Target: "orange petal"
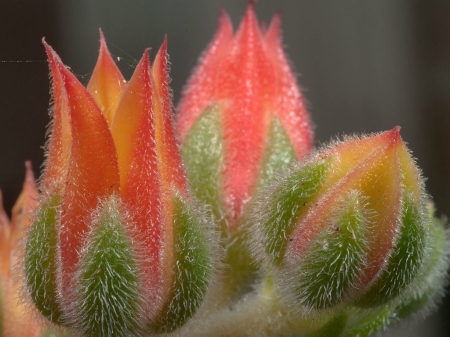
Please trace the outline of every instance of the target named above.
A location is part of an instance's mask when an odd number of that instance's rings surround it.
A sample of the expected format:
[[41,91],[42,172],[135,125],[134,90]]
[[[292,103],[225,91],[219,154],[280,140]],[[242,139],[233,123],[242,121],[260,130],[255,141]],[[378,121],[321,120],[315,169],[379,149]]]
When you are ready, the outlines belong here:
[[172,109],[172,102],[169,84],[170,80],[168,72],[167,35],[156,56],[152,68],[152,73],[154,80],[156,97],[160,99],[154,99],[154,111],[155,125],[158,153],[160,158],[162,178],[167,186],[174,186],[182,193],[187,194],[186,185],[186,177],[182,165],[181,156],[174,132],[173,126]]
[[219,27],[212,41],[202,56],[200,63],[189,81],[178,109],[184,112],[178,116],[177,126],[178,132],[183,140],[194,123],[206,107],[216,98],[218,89],[219,89],[217,84],[219,73],[222,69],[222,62],[227,56],[230,50],[230,45],[233,38],[233,29],[231,21],[226,12],[222,8],[219,18]]
[[47,146],[45,170],[43,176],[43,192],[49,192],[57,188],[61,188],[65,179],[67,172],[69,153],[71,139],[70,116],[69,118],[67,97],[58,65],[61,61],[59,57],[47,43],[43,38],[43,43],[48,56],[48,60],[51,72],[52,82],[52,89],[53,105],[50,111],[52,116],[51,133]]
[[102,31],[100,29],[100,51],[96,66],[87,87],[88,92],[92,95],[107,120],[109,125],[111,125],[115,113],[122,93],[126,83],[120,71],[109,53]]
[[72,289],[70,282],[76,265],[79,259],[79,254],[86,234],[89,230],[89,221],[100,200],[104,199],[114,193],[119,193],[119,174],[116,150],[106,120],[92,97],[71,72],[58,60],[57,64],[60,72],[67,98],[71,123],[72,137],[67,177],[62,203],[62,209],[60,235],[60,269],[62,277],[61,291],[63,299],[67,299],[67,295]]
[[140,267],[145,275],[142,279],[144,283],[143,288],[149,292],[149,296],[153,296],[153,303],[158,293],[161,280],[162,239],[164,232],[164,213],[161,209],[162,205],[161,177],[158,166],[158,157],[156,145],[155,127],[153,107],[153,86],[148,55],[148,50],[146,50],[124,92],[111,127],[112,134],[117,148],[121,183],[121,189],[123,201],[140,236],[137,240],[143,241],[144,250],[146,259]]
[[272,100],[271,99],[272,110],[281,121],[289,137],[299,160],[309,155],[312,144],[312,130],[311,125],[304,101],[294,74],[290,66],[283,49],[281,35],[281,14],[279,11],[274,17],[265,35],[265,39],[267,44],[267,51],[272,60],[276,74],[275,80],[272,84],[272,88],[270,92]]
[[232,97],[232,103],[226,106],[223,115],[225,145],[224,172],[224,186],[227,208],[230,212],[229,216],[234,220],[241,214],[243,205],[249,198],[258,177],[260,161],[263,153],[269,121],[269,107],[268,94],[271,90],[271,84],[274,80],[274,70],[266,54],[263,38],[260,31],[252,3],[250,3],[233,42],[233,47],[228,51],[229,55],[226,65],[219,72],[223,75],[219,83],[225,83],[219,94],[219,98],[225,101]]

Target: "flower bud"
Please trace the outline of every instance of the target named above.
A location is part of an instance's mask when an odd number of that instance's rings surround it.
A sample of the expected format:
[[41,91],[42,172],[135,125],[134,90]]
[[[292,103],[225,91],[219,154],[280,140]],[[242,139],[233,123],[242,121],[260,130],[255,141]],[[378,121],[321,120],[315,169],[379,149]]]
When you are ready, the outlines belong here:
[[259,210],[253,217],[253,231],[256,237],[255,254],[272,274],[283,301],[297,311],[305,313],[313,309],[327,309],[347,304],[365,308],[378,307],[402,297],[420,272],[426,250],[434,248],[429,246],[429,220],[424,208],[422,178],[400,136],[397,128],[369,137],[348,139],[318,152],[303,164],[298,164],[280,179],[260,201]]
[[217,220],[222,221],[226,230],[234,231],[238,223],[242,222],[242,217],[247,204],[258,188],[266,181],[272,179],[279,170],[292,162],[309,154],[311,146],[312,132],[308,116],[303,99],[282,47],[280,28],[280,15],[276,14],[267,30],[261,29],[254,11],[251,1],[235,36],[228,16],[223,10],[220,15],[218,31],[200,61],[184,92],[178,111],[178,130],[181,136],[183,157],[186,165],[187,175],[197,197],[211,206]]
[[42,180],[42,193],[33,224],[28,233],[24,260],[26,281],[31,298],[41,313],[52,322],[73,327],[86,336],[108,335],[127,336],[147,331],[169,332],[183,325],[197,310],[206,294],[212,273],[211,248],[200,217],[192,206],[172,127],[172,109],[167,68],[168,59],[166,38],[151,68],[147,49],[127,85],[111,58],[101,33],[100,56],[87,90],[63,64],[54,51],[45,43],[52,75],[54,101],[52,130],[48,144],[46,168]]
[[196,197],[209,207],[213,216],[222,229],[223,245],[227,253],[224,263],[228,266],[224,274],[224,293],[228,297],[254,282],[257,272],[250,257],[248,246],[249,240],[245,225],[252,201],[262,187],[287,165],[310,154],[312,139],[312,132],[304,101],[282,47],[280,27],[280,13],[276,14],[267,30],[260,27],[251,1],[235,35],[229,17],[223,10],[220,15],[218,31],[202,57],[186,88],[178,109],[178,130],[182,144],[182,153],[188,180]]

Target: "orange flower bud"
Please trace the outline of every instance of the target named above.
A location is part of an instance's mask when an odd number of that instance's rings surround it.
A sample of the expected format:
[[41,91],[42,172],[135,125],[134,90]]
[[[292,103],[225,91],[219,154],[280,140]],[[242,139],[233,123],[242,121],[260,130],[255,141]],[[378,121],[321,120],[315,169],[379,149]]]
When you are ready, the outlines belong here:
[[207,291],[212,272],[210,244],[196,210],[192,208],[186,180],[172,127],[172,110],[167,67],[167,38],[156,56],[154,66],[150,67],[147,50],[127,85],[108,52],[102,33],[101,48],[98,62],[87,90],[63,64],[54,51],[44,42],[48,55],[53,81],[54,106],[52,131],[49,142],[40,205],[28,234],[24,259],[26,279],[30,295],[40,312],[53,323],[74,327],[86,335],[112,334],[122,336],[148,331],[169,332],[184,324],[198,309]]

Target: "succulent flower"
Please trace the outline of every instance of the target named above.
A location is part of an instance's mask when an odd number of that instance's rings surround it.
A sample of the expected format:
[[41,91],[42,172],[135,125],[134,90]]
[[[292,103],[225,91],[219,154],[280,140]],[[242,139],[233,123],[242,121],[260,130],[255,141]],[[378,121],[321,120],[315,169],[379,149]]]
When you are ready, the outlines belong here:
[[167,39],[162,45],[151,68],[147,49],[127,84],[114,63],[101,36],[100,56],[87,90],[63,64],[54,51],[43,41],[47,51],[53,82],[53,122],[47,148],[47,160],[42,182],[40,204],[27,237],[24,259],[26,281],[31,298],[43,316],[55,324],[72,327],[87,336],[113,335],[126,336],[144,331],[169,332],[181,326],[195,313],[205,296],[212,273],[212,251],[201,219],[192,205],[172,128],[172,110],[167,69]]
[[235,35],[229,18],[224,10],[220,14],[218,31],[200,61],[189,82],[179,105],[177,125],[182,144],[182,152],[189,181],[197,198],[211,207],[212,213],[221,226],[228,254],[226,264],[231,268],[228,283],[239,283],[252,270],[245,243],[245,217],[252,199],[262,187],[287,165],[310,154],[312,139],[311,126],[303,98],[282,46],[280,27],[280,13],[276,14],[268,28],[261,28],[254,11],[254,5],[251,1]]
[[[410,314],[424,304],[428,298],[439,295],[440,283],[447,267],[444,246],[446,235],[443,224],[433,221],[425,204],[426,198],[420,173],[399,134],[401,128],[397,127],[389,131],[363,138],[350,138],[320,150],[303,163],[295,165],[264,193],[253,216],[253,226],[254,250],[283,306],[302,315],[312,315],[319,312],[348,317],[364,310],[380,308],[393,312],[409,306]],[[413,308],[411,304],[419,301],[420,305]]]
[[[109,53],[101,31],[99,59],[86,89],[45,41],[52,81],[53,103],[50,112],[52,121],[46,148],[46,161],[38,192],[29,162],[23,191],[14,209],[11,223],[0,206],[0,336],[76,337],[121,336],[250,336],[369,337],[395,319],[429,312],[443,295],[450,258],[450,234],[445,221],[434,217],[434,207],[426,193],[421,174],[400,136],[400,128],[368,136],[343,138],[310,154],[313,134],[304,102],[281,45],[280,14],[276,14],[268,28],[258,24],[252,0],[235,35],[226,12],[221,12],[218,32],[197,67],[181,100],[177,136],[173,128],[166,38],[151,65],[147,49],[127,83]],[[11,277],[13,269],[21,270]]]

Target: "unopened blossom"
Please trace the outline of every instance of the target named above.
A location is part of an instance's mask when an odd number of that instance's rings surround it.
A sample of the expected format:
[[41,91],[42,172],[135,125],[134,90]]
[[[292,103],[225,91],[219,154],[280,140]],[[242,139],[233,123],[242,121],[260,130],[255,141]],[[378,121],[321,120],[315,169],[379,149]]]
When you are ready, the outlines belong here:
[[211,247],[200,216],[193,208],[172,127],[172,110],[167,69],[167,40],[162,44],[151,68],[147,49],[127,84],[113,61],[101,36],[100,56],[87,90],[64,65],[49,45],[44,41],[53,80],[53,119],[39,206],[27,238],[24,262],[26,279],[30,295],[41,314],[54,323],[72,328],[86,336],[114,335],[126,336],[148,332],[169,332],[181,326],[194,315],[205,296],[212,273]]
[[252,201],[264,185],[290,164],[309,155],[312,144],[312,130],[305,104],[294,74],[284,52],[281,37],[281,20],[279,12],[274,16],[268,28],[262,28],[254,11],[254,5],[251,1],[235,34],[227,13],[222,9],[219,20],[219,27],[212,41],[201,58],[185,90],[178,108],[177,127],[182,145],[182,152],[188,179],[197,198],[210,207],[216,221],[221,226],[224,245],[227,251],[226,263],[226,284],[237,291],[242,284],[251,284],[256,273],[247,248],[245,223]]
[[304,101],[297,83],[283,50],[280,28],[280,14],[275,15],[266,31],[261,29],[252,4],[250,3],[235,35],[229,18],[224,10],[220,14],[218,31],[200,61],[184,92],[178,111],[178,129],[182,142],[182,148],[189,178],[198,196],[213,206],[217,217],[223,217],[231,231],[242,219],[245,208],[257,188],[270,179],[282,168],[297,159],[301,159],[310,153],[312,138],[312,132]]
[[[443,225],[430,220],[430,216],[425,207],[425,194],[421,175],[400,136],[400,127],[375,135],[359,138],[350,138],[320,150],[305,162],[295,166],[281,177],[277,183],[273,184],[260,200],[260,207],[253,217],[253,237],[258,237],[254,246],[255,253],[273,279],[283,301],[294,310],[304,314],[314,310],[342,309],[343,305],[364,309],[381,307],[391,303],[393,307],[411,296],[410,292],[413,287],[428,288],[427,282],[415,282],[423,277],[421,267],[428,264],[428,275],[442,274],[446,269],[436,260],[430,263],[429,259],[442,259],[443,248],[432,241],[439,237],[446,239]],[[430,252],[434,250],[435,258],[430,258]],[[431,231],[436,237],[430,238]],[[415,289],[417,295],[422,291]]]

